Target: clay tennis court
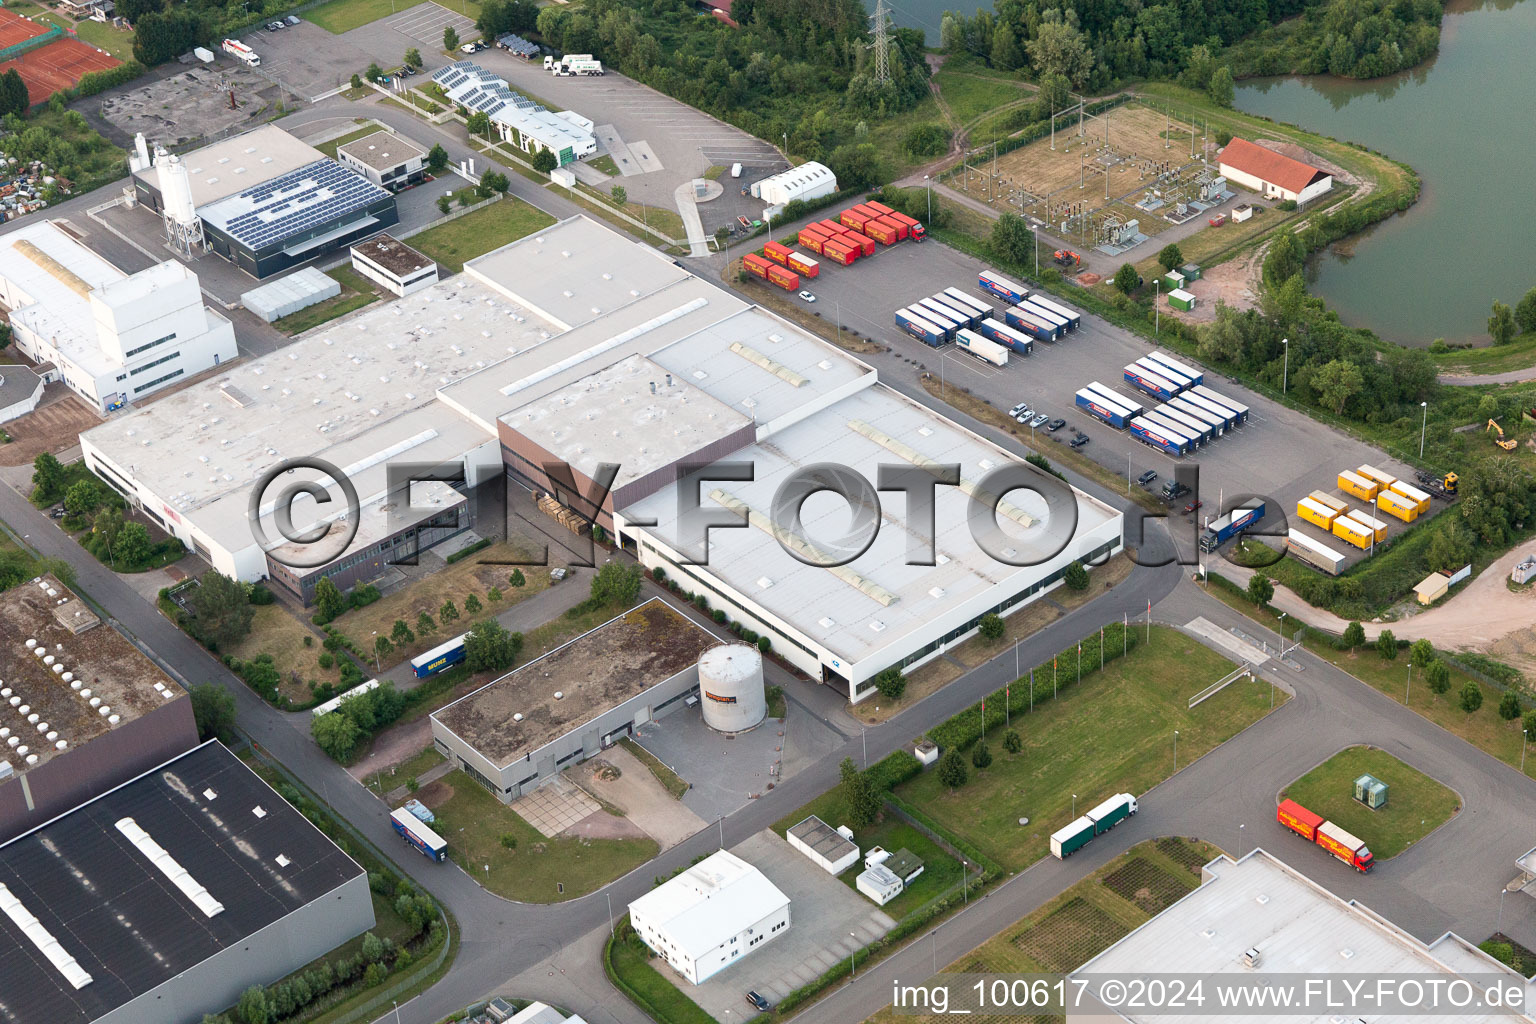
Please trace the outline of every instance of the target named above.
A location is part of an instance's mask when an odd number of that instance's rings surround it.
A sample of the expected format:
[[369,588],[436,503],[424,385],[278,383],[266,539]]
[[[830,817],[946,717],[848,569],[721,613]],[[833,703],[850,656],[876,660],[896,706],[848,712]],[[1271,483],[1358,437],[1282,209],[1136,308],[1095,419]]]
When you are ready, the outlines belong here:
[[[115,58],[69,36],[65,36],[0,65],[0,74],[14,66],[27,86],[29,100],[33,105],[45,102],[58,90],[74,86],[84,74],[116,67],[120,62]],[[29,20],[8,10],[0,9],[0,50],[47,32],[50,27],[46,24]]]

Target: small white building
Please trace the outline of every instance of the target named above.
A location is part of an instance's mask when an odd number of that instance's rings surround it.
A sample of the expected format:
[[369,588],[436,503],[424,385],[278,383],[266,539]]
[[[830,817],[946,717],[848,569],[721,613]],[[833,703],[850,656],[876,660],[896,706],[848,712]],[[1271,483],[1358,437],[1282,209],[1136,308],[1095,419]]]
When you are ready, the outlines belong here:
[[439,271],[436,263],[417,250],[387,234],[381,234],[351,247],[350,252],[353,269],[395,295],[402,297],[439,281]]
[[1220,153],[1220,173],[1231,181],[1257,192],[1266,198],[1295,201],[1299,206],[1327,192],[1332,188],[1332,176],[1320,169],[1241,138],[1234,138]]
[[790,900],[755,867],[728,851],[721,850],[629,904],[631,923],[644,942],[687,980],[697,985],[785,930],[790,924]]
[[352,167],[375,184],[393,191],[398,191],[425,179],[428,150],[415,142],[388,130],[381,130],[337,148],[337,160],[344,166]]
[[856,889],[878,904],[883,906],[902,892],[905,886],[901,879],[882,864],[876,864],[867,868],[856,877]]
[[30,368],[17,364],[0,365],[0,423],[7,422],[32,412],[41,398],[44,387],[43,379]]
[[786,831],[785,836],[790,845],[804,854],[815,863],[834,876],[839,875],[859,859],[859,847],[851,841],[851,831],[844,828],[834,829],[817,816],[812,815]]
[[96,412],[106,412],[145,398],[162,387],[181,382],[238,354],[231,322],[203,304],[197,275],[173,259],[128,276],[49,221],[43,221],[0,236],[0,298],[8,312],[18,350],[37,363],[53,363],[55,374]]
[[829,167],[818,162],[808,162],[754,183],[751,187],[751,194],[770,205],[781,206],[795,200],[811,200],[837,192],[837,179]]

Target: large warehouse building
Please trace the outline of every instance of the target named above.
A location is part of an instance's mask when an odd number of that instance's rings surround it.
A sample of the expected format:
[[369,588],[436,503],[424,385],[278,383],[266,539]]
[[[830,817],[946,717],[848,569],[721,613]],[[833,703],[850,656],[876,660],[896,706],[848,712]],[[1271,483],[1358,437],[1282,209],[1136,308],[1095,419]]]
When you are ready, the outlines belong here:
[[190,699],[185,691],[112,626],[106,624],[54,576],[47,575],[0,593],[0,841],[16,836],[197,745],[198,736]]
[[[190,188],[190,203],[201,223],[208,248],[257,278],[265,277],[372,234],[399,221],[394,196],[353,167],[345,167],[274,125],[269,124],[180,156]],[[159,213],[172,203],[167,198],[159,165],[148,165],[141,155],[134,163],[135,189],[139,202]]]
[[1324,194],[1332,189],[1332,176],[1326,172],[1303,162],[1240,138],[1235,138],[1219,152],[1220,173],[1231,181],[1257,192],[1265,198],[1295,201],[1299,205]]
[[657,597],[582,635],[431,714],[434,745],[454,764],[508,803],[571,764],[594,755],[648,723],[682,707],[699,688],[699,656],[721,642]]
[[168,261],[131,275],[121,272],[51,221],[40,221],[0,236],[0,299],[8,313],[17,349],[39,364],[51,364],[49,369],[38,371],[48,380],[61,380],[97,412],[106,412],[146,398],[238,355],[231,321],[204,304],[197,276],[178,261]]
[[52,1024],[192,1024],[237,1002],[245,987],[269,984],[375,925],[366,872],[224,747],[212,740],[0,846],[0,1011],[8,1020]]
[[[575,217],[467,263],[463,274],[332,325],[322,332],[81,436],[88,464],[222,571],[248,579],[279,576],[275,554],[254,537],[247,516],[252,486],[289,455],[315,455],[346,471],[358,491],[360,532],[349,548],[307,577],[386,561],[397,537],[447,510],[390,499],[385,465],[464,460],[467,487],[499,472],[531,491],[546,492],[605,527],[649,568],[660,568],[771,641],[780,656],[859,701],[874,692],[871,678],[890,665],[914,666],[967,637],[987,612],[1009,613],[1056,585],[1072,560],[1097,562],[1121,547],[1119,512],[1038,472],[1004,449],[881,384],[872,367],[585,217]],[[960,483],[936,491],[937,541],[928,565],[911,563],[901,495],[882,496],[885,524],[866,551],[844,566],[818,568],[780,544],[772,497],[782,480],[831,461],[874,483],[882,465],[958,464]],[[678,535],[679,490],[692,468],[718,460],[750,462],[755,478],[694,484],[703,504],[739,527],[710,530],[708,556]],[[1005,469],[1056,497],[1016,490],[996,509],[1000,540],[985,549],[965,527],[990,475]],[[801,517],[810,538],[840,536],[847,526],[846,503],[825,493],[807,500]],[[594,508],[585,496],[602,462],[619,466],[611,492]],[[294,525],[346,522],[329,509],[300,503]],[[432,525],[425,543],[474,523],[472,509],[453,522]],[[570,479],[548,477],[543,467],[551,458],[569,464]]]

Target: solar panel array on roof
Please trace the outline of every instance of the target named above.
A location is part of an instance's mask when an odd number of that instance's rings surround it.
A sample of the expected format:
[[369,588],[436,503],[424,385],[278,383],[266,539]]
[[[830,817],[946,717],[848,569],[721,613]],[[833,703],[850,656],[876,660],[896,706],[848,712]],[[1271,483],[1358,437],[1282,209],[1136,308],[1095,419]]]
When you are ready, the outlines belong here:
[[323,159],[208,206],[199,212],[208,223],[228,234],[243,246],[256,250],[337,220],[389,196],[388,192],[357,172],[328,159]]

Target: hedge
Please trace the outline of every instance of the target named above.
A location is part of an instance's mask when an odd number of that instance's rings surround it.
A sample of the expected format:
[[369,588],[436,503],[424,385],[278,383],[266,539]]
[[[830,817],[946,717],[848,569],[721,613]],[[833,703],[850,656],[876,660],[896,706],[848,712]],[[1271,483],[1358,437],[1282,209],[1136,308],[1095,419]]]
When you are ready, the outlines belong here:
[[452,564],[470,555],[480,551],[492,545],[492,540],[488,538],[482,538],[474,543],[466,546],[446,556],[445,563]]
[[[985,701],[985,721],[978,705],[973,705],[928,731],[927,736],[942,749],[967,750],[983,733],[983,728],[992,729],[1004,724],[1010,717],[1028,713],[1030,709],[1029,672],[1014,681],[1019,687],[1019,696],[1014,697],[1005,689],[991,694]],[[1081,643],[1061,652],[1055,659],[1036,665],[1037,685],[1052,677],[1053,671],[1058,681],[1058,688],[1074,685],[1078,679],[1080,650],[1083,665],[1090,672],[1098,670],[1100,659],[1100,633],[1086,637]],[[1104,646],[1103,659],[1105,664],[1120,657],[1139,642],[1136,631],[1116,622],[1105,626],[1102,633]]]
[[866,769],[865,774],[877,791],[888,792],[900,784],[920,774],[923,768],[922,764],[910,750],[900,749],[893,752]]

